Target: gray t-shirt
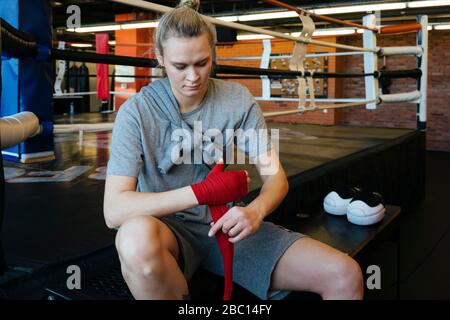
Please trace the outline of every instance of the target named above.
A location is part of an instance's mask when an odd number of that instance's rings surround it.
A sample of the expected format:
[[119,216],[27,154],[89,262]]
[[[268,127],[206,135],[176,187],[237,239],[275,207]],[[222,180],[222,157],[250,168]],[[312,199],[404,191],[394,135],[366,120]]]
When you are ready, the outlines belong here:
[[[178,104],[173,94],[168,78],[164,78],[151,83],[145,87],[137,94],[125,102],[120,108],[115,121],[110,148],[110,157],[107,170],[108,175],[137,177],[137,192],[161,192],[176,189],[202,181],[210,171],[205,164],[190,164],[186,163],[174,164],[170,159],[171,149],[175,143],[172,134],[176,129],[185,128],[194,128],[194,121],[201,121],[202,132],[212,128],[218,129],[225,134],[225,130],[267,129],[263,115],[259,106],[247,88],[237,83],[214,79],[209,79],[207,94],[199,107],[190,112],[181,114]],[[183,219],[203,223],[212,222],[207,206],[202,205],[175,214]],[[258,151],[251,150],[247,143],[246,148],[238,143],[238,147],[247,153],[261,152],[265,148],[260,146]],[[269,148],[270,144],[266,143],[265,150]]]

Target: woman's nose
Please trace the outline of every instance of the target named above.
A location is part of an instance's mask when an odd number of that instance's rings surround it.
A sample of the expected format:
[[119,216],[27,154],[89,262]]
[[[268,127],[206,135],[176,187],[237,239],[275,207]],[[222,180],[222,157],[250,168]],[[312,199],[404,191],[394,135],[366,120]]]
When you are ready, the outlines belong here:
[[188,71],[187,77],[186,77],[188,81],[193,82],[197,81],[199,79],[199,75],[197,71],[196,72],[195,68],[190,68]]

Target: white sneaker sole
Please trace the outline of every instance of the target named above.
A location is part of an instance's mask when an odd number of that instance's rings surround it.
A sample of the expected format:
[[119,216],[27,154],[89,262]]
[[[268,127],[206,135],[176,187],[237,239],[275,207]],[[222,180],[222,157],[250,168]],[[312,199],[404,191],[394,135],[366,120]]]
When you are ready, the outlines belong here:
[[348,205],[336,206],[331,206],[324,203],[324,210],[328,213],[333,215],[342,216],[347,214],[347,211]]
[[348,206],[353,198],[344,199],[339,196],[337,192],[333,191],[332,191],[324,198],[323,205],[324,210],[329,214],[341,216],[346,215]]
[[365,226],[375,224],[379,222],[384,218],[386,209],[382,204],[375,207],[370,207],[366,204],[360,201],[356,201],[349,205],[347,213],[347,217],[348,221],[354,224],[359,225]]

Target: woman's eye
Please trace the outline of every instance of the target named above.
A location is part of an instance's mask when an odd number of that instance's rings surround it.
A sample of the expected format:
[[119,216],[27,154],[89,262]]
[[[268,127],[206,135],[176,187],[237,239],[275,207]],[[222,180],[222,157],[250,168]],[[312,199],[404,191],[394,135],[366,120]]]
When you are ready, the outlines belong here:
[[175,69],[182,70],[186,67],[182,66],[174,66],[177,68]]

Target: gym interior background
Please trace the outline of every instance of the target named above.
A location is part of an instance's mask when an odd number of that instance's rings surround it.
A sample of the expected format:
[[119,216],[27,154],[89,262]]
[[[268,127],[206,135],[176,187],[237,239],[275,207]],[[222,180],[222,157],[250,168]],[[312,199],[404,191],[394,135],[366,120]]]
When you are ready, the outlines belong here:
[[[374,183],[401,212],[385,238],[364,242],[364,249],[356,255],[362,265],[379,264],[383,273],[381,289],[367,291],[366,299],[450,299],[450,204],[446,199],[450,185],[450,2],[434,6],[431,1],[422,1],[422,6],[410,6],[411,1],[335,1],[331,4],[326,1],[285,1],[289,4],[309,10],[352,6],[370,6],[355,12],[329,13],[333,18],[361,23],[363,16],[375,11],[381,25],[414,23],[419,15],[428,15],[428,95],[426,129],[417,136],[417,108],[409,103],[381,104],[373,111],[362,107],[284,115],[267,119],[271,127],[283,128],[285,148],[305,148],[292,153],[287,152],[284,160],[294,192],[273,216],[274,221],[293,226],[292,218],[305,212],[309,215],[320,214],[321,200],[337,179],[330,171],[340,170],[338,176],[350,166],[354,168],[364,162],[376,162],[390,168],[377,174],[389,177],[389,170],[397,170],[391,174],[401,181],[392,181],[385,177]],[[108,266],[117,267],[117,259],[114,255],[114,233],[104,225],[102,210],[104,169],[108,158],[109,132],[85,133],[82,142],[80,133],[54,134],[55,160],[27,163],[4,158],[5,180],[5,207],[0,232],[7,268],[0,278],[0,293],[8,299],[130,299],[126,288],[119,292],[113,292],[114,285],[124,288],[120,273],[110,273]],[[70,5],[80,8],[81,27],[94,27],[157,21],[160,14],[111,1],[90,0],[56,1],[48,1],[52,30],[52,47],[56,48],[64,42],[65,49],[83,53],[96,52],[95,33],[107,33],[109,40],[109,55],[155,59],[152,44],[153,27],[81,32],[67,27]],[[127,98],[161,74],[156,68],[109,65],[110,99],[99,100],[97,96],[96,63],[66,61],[66,71],[60,85],[63,95],[53,94],[54,124],[111,123],[117,111]],[[262,57],[264,48],[262,39],[244,39],[249,34],[221,27],[218,31],[217,64],[234,66],[259,68],[261,61],[244,57]],[[285,11],[263,1],[208,1],[201,1],[200,13],[213,17],[236,16]],[[330,78],[323,79],[317,88],[317,97],[330,99],[365,97],[364,78]],[[281,79],[271,78],[270,86],[271,100],[258,101],[264,112],[295,109],[298,104],[298,96],[287,91]],[[361,72],[364,68],[363,55],[334,55],[319,60],[323,72]],[[316,31],[327,31],[313,39],[362,47],[362,36],[354,30],[344,35],[338,34],[342,27],[329,22],[316,21]],[[297,16],[287,18],[239,21],[244,24],[282,33],[301,32],[301,24]],[[64,289],[65,269],[70,263],[84,267],[92,282],[77,292]],[[294,42],[283,39],[270,39],[271,51],[270,69],[289,70],[283,60],[275,57],[292,55]],[[379,67],[391,70],[416,68],[416,56],[390,56],[379,60]],[[379,35],[376,44],[381,47],[416,45],[416,33],[407,33],[403,35]],[[410,78],[393,79],[383,85],[384,92],[409,92],[417,89],[417,80]],[[36,179],[49,178],[73,166],[87,166],[72,180],[46,181]],[[237,81],[247,86],[255,97],[263,96],[261,79],[230,77],[229,81]],[[352,238],[371,229],[365,226],[347,230],[344,224],[331,222],[335,233]],[[208,297],[208,292],[202,291],[202,284],[211,280],[212,275],[200,274],[192,285],[200,298]],[[341,53],[339,49],[309,45],[308,53]],[[372,11],[370,5],[405,4],[399,9]],[[296,193],[310,196],[311,200],[299,205],[291,203]],[[56,81],[60,59],[52,61],[53,85]],[[367,177],[368,166],[359,177],[346,176],[348,180],[358,182]],[[152,1],[172,8],[179,1]],[[89,72],[82,74],[74,68],[84,65]],[[6,3],[0,4],[0,17],[4,18]],[[220,300],[220,279],[217,283],[216,294]],[[102,281],[112,283],[108,288],[102,288]],[[412,188],[406,197],[402,188]],[[373,229],[375,236],[386,230]],[[2,100],[2,117],[7,116]],[[259,186],[256,182],[252,191],[257,192]],[[392,191],[385,184],[395,185]]]

